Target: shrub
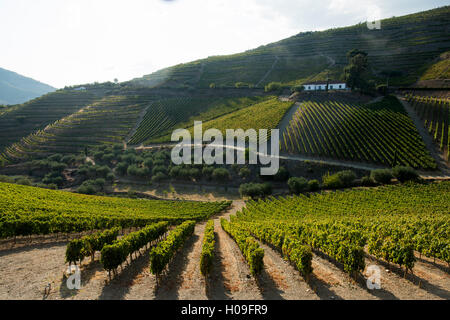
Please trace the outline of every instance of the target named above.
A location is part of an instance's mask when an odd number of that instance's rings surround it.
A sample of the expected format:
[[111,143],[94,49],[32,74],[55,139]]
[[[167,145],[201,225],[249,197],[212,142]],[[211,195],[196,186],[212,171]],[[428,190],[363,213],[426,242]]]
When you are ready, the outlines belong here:
[[277,91],[282,89],[282,84],[279,82],[270,82],[270,83],[266,85],[264,89],[265,91],[266,92]]
[[28,178],[20,178],[16,180],[16,182],[17,184],[29,186],[32,185],[32,181]]
[[189,176],[192,178],[197,179],[201,177],[201,173],[199,169],[195,168],[191,168],[190,170],[189,168]]
[[126,162],[119,162],[116,167],[116,172],[121,175],[125,175],[127,173],[128,167],[128,163]]
[[172,178],[177,178],[179,176],[181,168],[181,166],[175,166],[171,168],[169,172],[169,176]]
[[239,170],[239,176],[242,178],[246,178],[250,176],[251,174],[251,170],[249,168],[245,167],[244,167]]
[[151,181],[153,183],[158,183],[163,180],[167,178],[167,177],[164,173],[160,172],[159,171],[156,175],[152,176]]
[[392,170],[386,169],[375,169],[377,170],[372,170],[370,174],[370,178],[375,182],[377,183],[386,184],[390,183],[392,178],[393,178],[391,171]]
[[374,184],[372,179],[368,176],[365,176],[361,178],[361,184],[364,186],[373,186],[373,184]]
[[230,174],[228,170],[224,168],[216,168],[218,169],[214,169],[212,173],[212,178],[217,181],[224,182],[229,180],[230,178]]
[[152,168],[153,164],[153,160],[150,158],[146,158],[143,163],[144,166],[150,169]]
[[301,177],[290,177],[287,183],[290,191],[292,193],[298,193],[302,192],[306,190],[308,186],[308,182],[305,178]]
[[337,175],[341,181],[344,185],[345,186],[351,186],[355,179],[356,179],[356,175],[353,171],[349,170],[345,170],[337,173]]
[[113,153],[106,153],[108,154],[104,154],[101,160],[106,163],[110,163],[115,157]]
[[91,195],[97,193],[98,189],[98,188],[94,182],[93,180],[86,180],[88,181],[84,181],[80,187],[78,187],[77,192],[79,193]]
[[412,181],[418,180],[419,176],[417,172],[412,168],[410,167],[401,166],[397,166],[392,169],[392,173],[393,175],[398,181],[403,182],[409,181],[414,180]]
[[139,174],[139,170],[140,168],[138,166],[134,165],[130,165],[127,170],[127,175],[134,176],[138,176]]
[[121,156],[121,161],[124,162],[129,163],[127,164],[132,164],[136,162],[136,156],[133,154],[128,154]]
[[14,183],[15,181],[13,180],[15,179],[9,176],[4,175],[0,175],[0,182],[10,183]]
[[239,188],[240,195],[243,197],[244,196],[248,196],[253,198],[258,197],[262,197],[266,195],[268,195],[272,193],[272,189],[270,184],[268,183],[261,184],[259,183],[248,183],[244,184],[241,184]]
[[328,175],[323,176],[323,183],[324,187],[329,188],[340,188],[347,187],[351,186],[356,178],[356,174],[353,171],[349,170],[345,170],[332,175],[326,174]]
[[105,179],[101,178],[97,178],[99,179],[95,179],[93,182],[95,185],[101,188],[103,188],[103,186],[104,186],[106,182]]
[[104,153],[100,151],[96,152],[93,155],[93,156],[96,162],[97,161],[101,161],[103,157]]
[[160,158],[158,159],[156,159],[154,160],[152,165],[155,166],[165,166],[165,160]]
[[154,166],[152,170],[152,175],[156,175],[158,173],[163,173],[164,175],[167,174],[167,168],[165,166],[159,165],[158,166]]
[[106,177],[111,171],[111,169],[107,166],[97,166],[99,167],[95,167],[96,176],[99,177],[106,178]]
[[316,191],[320,189],[320,185],[318,180],[314,179],[309,181],[308,182],[308,187],[309,191]]
[[50,170],[60,172],[61,172],[68,166],[64,163],[54,162],[51,162],[49,166]]
[[214,170],[214,168],[210,166],[206,166],[204,167],[203,167],[202,171],[202,175],[208,179],[210,179]]
[[67,156],[63,156],[60,160],[62,162],[66,164],[71,164],[75,162],[76,161],[76,157],[73,155],[65,155]]
[[290,175],[288,171],[285,167],[280,167],[278,171],[274,176],[274,180],[277,181],[285,181],[289,179],[289,175]]
[[52,154],[54,155],[50,155],[47,159],[52,162],[60,162],[63,156],[60,154]]

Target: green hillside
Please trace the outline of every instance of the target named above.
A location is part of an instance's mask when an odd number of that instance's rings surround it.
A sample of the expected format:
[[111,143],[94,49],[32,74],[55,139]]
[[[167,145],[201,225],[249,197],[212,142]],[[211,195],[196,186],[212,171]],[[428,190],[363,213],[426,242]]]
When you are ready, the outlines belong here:
[[49,125],[43,129],[32,133],[11,146],[6,148],[2,156],[8,160],[15,160],[24,159],[34,155],[56,152],[67,153],[75,153],[79,151],[83,151],[85,146],[89,146],[99,144],[104,144],[121,143],[136,122],[140,113],[149,102],[141,97],[109,96],[96,101],[90,105],[66,117],[60,119]]
[[391,84],[412,84],[421,76],[420,68],[437,57],[442,53],[450,49],[450,6],[404,16],[382,19],[380,30],[369,30],[365,23],[347,27],[331,29],[319,32],[303,32],[289,38],[238,54],[223,56],[217,56],[171,67],[131,81],[135,84],[142,85],[176,87],[180,86],[207,87],[213,82],[217,86],[231,86],[240,81],[262,86],[270,81],[279,81],[285,83],[293,83],[313,77],[327,69],[335,73],[346,64],[345,53],[354,48],[368,52],[372,71],[375,75],[384,70],[401,71],[401,76],[390,80]]
[[7,146],[36,131],[44,129],[48,125],[79,110],[93,101],[94,96],[91,92],[85,91],[70,91],[63,90],[48,94],[25,103],[7,108],[0,115],[0,150]]
[[390,96],[379,102],[365,105],[352,102],[345,98],[332,98],[325,95],[319,95],[311,97],[306,97],[301,103],[286,129],[280,138],[283,152],[364,162],[378,163],[390,167],[394,161],[403,165],[408,165],[415,168],[436,169],[436,163],[427,150],[418,131],[400,103],[395,97]]
[[427,97],[416,96],[412,94],[406,96],[408,101],[414,109],[419,117],[423,122],[424,127],[426,128],[439,148],[444,154],[445,158],[450,161],[450,99],[442,99]]
[[259,96],[232,98],[227,98],[215,96],[198,96],[196,97],[188,96],[166,99],[155,102],[150,106],[135,133],[129,141],[130,144],[136,144],[152,138],[171,134],[172,129],[186,127],[192,124],[194,120],[199,120],[206,121],[248,106],[264,99]]
[[420,79],[421,80],[432,80],[437,79],[441,80],[446,79],[450,79],[450,51],[449,51],[442,54],[436,59],[437,61],[431,64],[422,75]]
[[[277,97],[271,96],[261,102],[252,104],[252,105],[241,108],[237,111],[231,112],[210,120],[203,123],[202,128],[203,132],[209,129],[217,129],[221,131],[225,138],[225,129],[241,129],[245,130],[250,129],[276,129],[282,118],[287,111],[293,104],[293,102],[281,102]],[[170,134],[157,138],[148,140],[147,142],[152,143],[169,142],[171,138]],[[193,123],[191,122],[187,128],[191,132],[191,136],[193,136]]]
[[192,219],[201,220],[221,211],[228,206],[229,202],[202,202],[149,200],[82,195],[73,193],[5,183],[0,182],[0,204],[2,211],[0,215],[0,238],[17,235],[42,234],[57,232],[78,232],[82,230],[101,229],[115,225],[124,227],[129,226],[146,224],[157,221],[166,220],[174,222]]

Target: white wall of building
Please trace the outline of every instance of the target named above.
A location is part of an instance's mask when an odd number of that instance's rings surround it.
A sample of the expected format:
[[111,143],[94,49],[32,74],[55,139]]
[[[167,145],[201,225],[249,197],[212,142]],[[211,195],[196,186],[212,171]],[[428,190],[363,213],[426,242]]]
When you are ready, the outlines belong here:
[[[304,84],[303,86],[305,91],[311,91],[322,90],[326,90],[326,84]],[[346,89],[346,85],[343,81],[343,83],[337,83],[329,84],[328,87],[329,90],[344,90]]]

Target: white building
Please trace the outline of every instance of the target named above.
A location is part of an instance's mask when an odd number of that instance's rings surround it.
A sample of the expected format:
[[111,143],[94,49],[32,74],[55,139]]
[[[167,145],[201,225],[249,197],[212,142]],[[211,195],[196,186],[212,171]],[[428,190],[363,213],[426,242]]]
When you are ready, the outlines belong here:
[[[305,91],[313,91],[326,90],[327,82],[325,81],[318,81],[316,82],[312,82],[304,84],[303,85]],[[345,90],[347,89],[346,84],[345,82],[333,81],[329,81],[328,84],[328,90]]]

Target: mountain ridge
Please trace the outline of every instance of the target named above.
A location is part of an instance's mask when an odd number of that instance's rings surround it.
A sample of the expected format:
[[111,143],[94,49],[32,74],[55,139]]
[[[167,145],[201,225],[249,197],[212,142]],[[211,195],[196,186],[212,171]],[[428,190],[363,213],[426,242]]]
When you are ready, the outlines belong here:
[[[333,28],[323,31],[314,31],[302,32],[288,38],[236,54],[213,56],[165,68],[139,78],[132,79],[130,83],[143,86],[188,87],[205,88],[211,85],[226,87],[232,86],[237,82],[243,82],[254,85],[258,83],[262,86],[272,81],[276,81],[293,85],[301,83],[317,75],[326,76],[325,70],[335,77],[339,77],[346,62],[346,53],[354,47],[368,52],[371,65],[375,77],[382,77],[378,75],[385,69],[401,71],[402,75],[395,79],[391,79],[391,84],[408,85],[413,84],[421,76],[420,72],[424,65],[450,49],[450,40],[447,36],[450,32],[450,5],[438,8],[393,18],[381,19],[381,29],[368,29],[366,23],[361,23],[351,26]],[[275,59],[279,59],[273,68]],[[336,61],[331,66],[330,61]],[[265,77],[271,68],[271,72]]]
[[56,90],[56,88],[29,77],[24,76],[12,71],[0,67],[0,104],[6,104],[10,105],[22,103]]

